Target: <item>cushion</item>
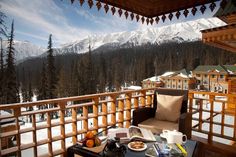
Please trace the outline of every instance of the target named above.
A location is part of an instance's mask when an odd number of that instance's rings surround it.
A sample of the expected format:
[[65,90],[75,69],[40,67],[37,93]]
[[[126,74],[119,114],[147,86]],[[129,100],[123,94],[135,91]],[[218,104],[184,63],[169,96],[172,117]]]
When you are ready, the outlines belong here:
[[158,134],[162,133],[162,130],[176,130],[180,129],[177,127],[179,127],[178,123],[167,121],[162,121],[158,120],[155,118],[152,118],[148,119],[144,121],[137,125],[141,128],[144,128],[150,130],[154,133]]
[[177,122],[178,119],[180,115],[180,111],[181,109],[182,103],[184,96],[175,96],[167,95],[157,94],[157,108],[155,116],[158,120],[164,120],[173,122]]

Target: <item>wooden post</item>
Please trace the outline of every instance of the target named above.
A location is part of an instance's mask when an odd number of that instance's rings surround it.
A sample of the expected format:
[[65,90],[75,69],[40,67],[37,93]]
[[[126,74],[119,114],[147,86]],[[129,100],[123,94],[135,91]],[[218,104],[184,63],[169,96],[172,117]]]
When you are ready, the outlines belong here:
[[208,143],[212,143],[213,137],[213,118],[214,106],[214,102],[215,96],[213,95],[209,95],[210,107],[210,117],[209,130],[208,139]]
[[60,117],[60,130],[62,138],[61,143],[61,149],[62,149],[64,153],[63,154],[64,157],[66,153],[65,138],[65,110],[66,102],[60,102],[59,105],[60,109],[59,113]]
[[[106,128],[107,126],[107,102],[103,102],[105,103],[102,103],[102,111],[104,114],[102,117],[102,122]],[[105,131],[105,135],[107,134],[107,131]],[[105,128],[103,129],[105,130]]]
[[33,148],[33,152],[35,157],[39,156],[38,155],[37,150],[37,142],[36,127],[36,118],[34,113],[32,116],[32,121],[33,133],[32,131],[33,135],[33,143],[35,144]]
[[116,95],[112,95],[111,98],[112,98],[111,107],[111,124],[114,125],[116,124]]
[[123,115],[124,111],[124,100],[119,100],[118,103],[118,111],[119,109],[118,116],[118,121],[119,121],[118,125],[119,127],[123,127],[124,117],[124,113]]
[[188,94],[189,102],[189,107],[188,108],[190,113],[194,112],[193,111],[193,103],[194,93],[190,93]]
[[201,133],[202,129],[202,115],[203,109],[202,111],[203,107],[203,100],[200,100],[199,107],[199,124],[198,129]]
[[73,107],[75,108],[72,108],[72,135],[73,133],[72,140],[73,144],[76,144],[77,140],[77,108]]
[[152,101],[152,95],[147,95],[147,107],[151,107]]
[[87,118],[85,119],[83,119],[83,130],[84,128],[87,132],[88,130],[88,106],[83,106],[83,117]]
[[134,100],[134,109],[137,109],[139,105],[138,102],[138,97],[136,97],[132,100]]
[[233,138],[236,139],[236,108],[235,104],[236,100],[236,96],[233,96],[234,108],[234,133]]
[[225,108],[226,110],[225,102],[223,102],[222,104],[222,108],[221,115],[222,113],[221,120],[221,134],[223,137],[224,133],[224,128],[225,122],[224,124],[225,116]]
[[20,150],[21,144],[21,137],[19,133],[20,128],[19,121],[19,117],[21,114],[21,108],[19,107],[15,108],[14,109],[14,116],[16,119],[16,127],[17,133],[16,137],[17,149],[18,147],[17,156],[20,157],[21,157],[21,148]]
[[48,129],[47,127],[48,140],[49,144],[48,142],[48,154],[50,157],[53,156],[52,145],[52,137],[51,126],[52,128],[51,123],[51,117],[50,112],[47,112],[47,121]]
[[125,102],[126,106],[125,108],[126,110],[126,126],[124,127],[128,128],[131,124],[131,94],[133,93],[128,93],[125,95],[125,99],[126,103]]
[[146,91],[141,91],[141,95],[140,100],[141,98],[140,102],[141,100],[141,107],[145,107],[146,103],[146,98],[145,100],[146,96]]
[[96,131],[98,131],[98,105],[99,101],[98,97],[97,97],[93,99],[94,104],[93,107],[93,113],[95,117],[93,119],[93,126]]

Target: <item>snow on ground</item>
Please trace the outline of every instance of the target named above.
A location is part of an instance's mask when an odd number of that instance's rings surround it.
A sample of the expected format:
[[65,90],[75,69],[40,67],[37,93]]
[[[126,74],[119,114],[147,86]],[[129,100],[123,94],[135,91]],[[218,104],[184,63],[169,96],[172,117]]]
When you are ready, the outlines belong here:
[[[224,119],[224,123],[227,124],[234,125],[234,116],[229,115],[225,115]],[[228,127],[224,127],[224,135],[228,136],[233,137],[233,128]],[[217,137],[213,137],[213,141],[214,140],[218,142],[226,144],[229,144],[233,141]],[[222,109],[222,103],[218,102],[214,102],[214,106],[213,110],[216,111],[221,111]],[[221,134],[221,126],[219,125],[215,125],[214,123],[213,128],[213,132],[216,133]],[[192,134],[192,135],[199,136],[204,138],[208,138],[208,135],[201,133],[193,131]],[[203,101],[203,109],[206,110],[210,110],[210,105],[208,101]],[[220,114],[216,116],[213,119],[214,122],[221,122],[222,115]],[[207,131],[209,131],[209,124],[207,123],[203,123],[202,128],[202,130]],[[210,117],[210,113],[208,112],[203,112],[202,119],[206,119]],[[228,99],[225,97],[216,97],[216,99],[226,101]],[[199,113],[197,113],[192,116],[195,118],[199,118]],[[207,98],[206,97],[198,95],[195,94],[195,97],[203,98]],[[199,122],[193,120],[192,123],[193,126]],[[193,105],[193,108],[198,108],[198,106],[197,105]],[[195,99],[193,103],[194,104],[196,104]]]

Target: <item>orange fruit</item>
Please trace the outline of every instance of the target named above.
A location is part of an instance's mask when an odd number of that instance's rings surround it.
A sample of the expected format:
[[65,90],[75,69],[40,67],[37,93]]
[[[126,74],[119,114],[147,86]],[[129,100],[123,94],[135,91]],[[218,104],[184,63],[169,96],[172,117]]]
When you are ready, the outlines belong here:
[[88,148],[92,148],[94,145],[94,140],[90,139],[89,138],[86,142],[86,145]]
[[94,137],[94,133],[92,131],[88,131],[86,134],[86,138],[88,139],[92,139]]

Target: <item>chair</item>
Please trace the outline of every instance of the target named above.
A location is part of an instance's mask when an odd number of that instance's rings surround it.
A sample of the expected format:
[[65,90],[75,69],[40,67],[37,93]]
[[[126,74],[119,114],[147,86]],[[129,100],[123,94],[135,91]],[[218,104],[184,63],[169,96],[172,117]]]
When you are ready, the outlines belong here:
[[[160,134],[163,130],[177,130],[187,135],[187,138],[190,139],[191,137],[191,124],[192,118],[191,113],[187,113],[188,95],[188,90],[182,90],[170,89],[160,88],[156,90],[154,95],[153,104],[151,108],[146,108],[148,107],[143,108],[139,108],[133,111],[133,120],[132,125],[139,126],[139,127],[149,129],[154,133]],[[159,120],[156,118],[156,114],[157,104],[157,95],[156,93],[164,95],[175,96],[184,96],[183,99],[180,112],[180,115],[177,122]]]

